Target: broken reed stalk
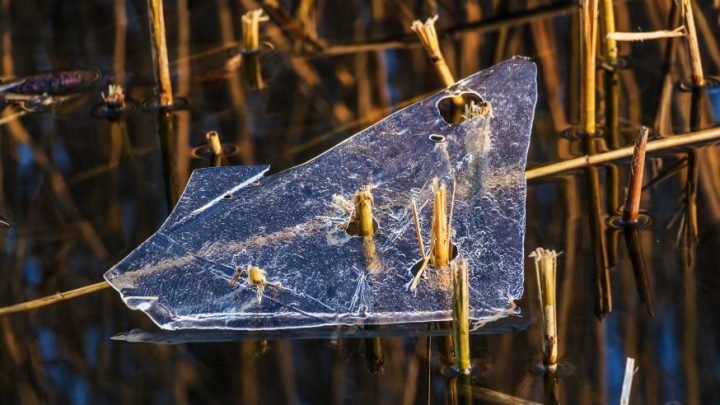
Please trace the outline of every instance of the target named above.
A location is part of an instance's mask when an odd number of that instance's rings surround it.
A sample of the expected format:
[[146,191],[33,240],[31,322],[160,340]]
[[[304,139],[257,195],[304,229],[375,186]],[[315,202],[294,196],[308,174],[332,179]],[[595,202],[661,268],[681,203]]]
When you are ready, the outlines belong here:
[[626,364],[623,382],[620,400],[620,405],[629,405],[633,378],[636,371],[635,366],[635,362],[634,358],[627,357]]
[[243,49],[246,51],[254,51],[258,49],[260,45],[259,34],[259,23],[261,22],[268,21],[268,17],[263,15],[263,9],[256,9],[244,13],[241,18],[242,24],[242,39]]
[[599,0],[584,0],[580,2],[581,8],[581,75],[582,79],[581,88],[581,130],[590,136],[596,133],[596,61],[598,29],[598,14]]
[[55,294],[41,298],[13,305],[1,308],[0,309],[0,316],[15,313],[27,311],[46,306],[62,301],[85,295],[108,288],[111,285],[105,281],[102,281],[97,283],[85,286],[64,292],[59,292]]
[[469,296],[468,263],[464,258],[459,258],[451,263],[450,267],[452,279],[452,289],[453,293],[452,297],[453,319],[453,338],[455,358],[455,367],[457,371],[463,374],[469,374],[471,366],[470,358],[469,337]]
[[447,212],[446,187],[445,184],[439,185],[436,177],[433,182],[434,202],[433,221],[432,228],[433,238],[435,242],[433,246],[432,257],[432,264],[440,268],[446,267],[451,259],[450,244],[450,239]]
[[[551,164],[526,170],[526,180],[532,180],[565,172],[571,170],[589,167],[622,159],[632,156],[634,151],[634,145],[622,148],[592,155],[588,155]],[[709,129],[692,132],[660,139],[648,142],[646,150],[648,153],[663,151],[679,147],[685,147],[720,140],[720,128],[711,128]]]
[[162,0],[148,0],[148,6],[151,37],[153,48],[153,57],[156,67],[156,77],[158,80],[158,95],[161,108],[170,109],[174,104],[171,79],[169,69],[169,65],[163,9],[163,4]]
[[223,154],[223,150],[218,131],[210,131],[206,133],[206,137],[207,145],[209,149],[215,156],[219,156]]
[[217,167],[222,166],[222,159],[224,154],[222,145],[220,139],[219,133],[216,131],[210,131],[206,133],[206,139],[208,148],[212,154],[213,166]]
[[557,336],[556,278],[557,264],[557,253],[553,250],[538,248],[529,255],[534,259],[537,284],[538,288],[538,302],[540,307],[542,318],[544,363],[549,372],[555,373],[558,361]]
[[258,90],[263,89],[264,85],[258,51],[260,46],[260,41],[259,26],[260,22],[267,21],[268,17],[263,15],[263,9],[257,9],[249,11],[242,15],[242,40],[244,52],[241,65],[243,81],[249,89]]
[[683,37],[687,36],[687,30],[683,25],[672,30],[661,30],[649,32],[611,32],[606,35],[606,39],[609,40],[628,42],[673,38]]
[[[447,267],[452,257],[451,229],[447,213],[447,207],[446,188],[445,184],[440,184],[437,177],[433,179],[432,186],[434,198],[434,206],[431,227],[431,233],[429,251],[427,255],[421,254],[423,261],[413,280],[410,285],[410,290],[415,291],[418,283],[428,265],[431,264],[439,268]],[[421,234],[419,230],[419,222],[415,216],[419,247],[423,246]],[[451,221],[454,202],[455,188],[453,185],[453,193],[451,205],[450,219]],[[415,215],[418,211],[413,207]]]
[[372,197],[370,191],[370,187],[366,186],[363,190],[357,192],[354,197],[355,209],[355,218],[358,228],[358,234],[361,236],[371,236],[374,232],[372,209]]
[[455,83],[454,77],[449,68],[440,48],[438,37],[435,26],[438,15],[427,19],[424,23],[420,20],[416,20],[412,23],[411,28],[417,35],[428,54],[437,72],[445,87],[449,87]]
[[633,222],[637,222],[639,215],[640,202],[643,183],[644,165],[648,139],[649,130],[646,126],[642,126],[633,150],[633,157],[627,193],[623,213],[623,221],[627,223]]
[[691,0],[680,0],[681,13],[687,32],[688,47],[689,49],[692,74],[692,83],[697,86],[702,86],[705,84],[705,80],[702,66],[698,41],[693,13]]

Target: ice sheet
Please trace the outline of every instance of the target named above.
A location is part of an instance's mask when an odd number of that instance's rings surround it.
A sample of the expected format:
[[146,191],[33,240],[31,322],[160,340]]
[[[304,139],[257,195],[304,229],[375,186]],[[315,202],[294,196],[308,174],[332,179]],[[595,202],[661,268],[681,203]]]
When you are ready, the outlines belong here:
[[[423,236],[428,247],[432,209],[432,181],[435,176],[448,185],[457,182],[452,228],[452,241],[470,264],[470,314],[473,319],[485,319],[508,313],[523,291],[523,250],[526,184],[524,171],[536,97],[536,65],[523,58],[514,58],[469,77],[439,93],[389,116],[305,164],[265,177],[266,167],[228,167],[196,170],[176,208],[160,230],[104,275],[131,308],[142,310],[164,329],[231,329],[260,330],[341,325],[383,325],[451,319],[450,290],[443,282],[443,270],[431,269],[413,293],[406,288],[413,277],[411,269],[420,259],[411,207],[413,199],[418,203]],[[349,220],[338,199],[352,200],[355,191],[371,186],[374,217],[379,227],[371,242],[362,237],[353,237],[337,227]],[[492,112],[473,116],[459,124],[447,124],[439,114],[437,104],[442,98],[467,92],[474,93],[492,106]],[[257,288],[242,277],[235,287],[228,286],[238,267],[246,269],[252,265],[265,270],[267,282],[278,286],[265,288],[259,301]],[[432,141],[431,135],[442,135],[444,142]]]

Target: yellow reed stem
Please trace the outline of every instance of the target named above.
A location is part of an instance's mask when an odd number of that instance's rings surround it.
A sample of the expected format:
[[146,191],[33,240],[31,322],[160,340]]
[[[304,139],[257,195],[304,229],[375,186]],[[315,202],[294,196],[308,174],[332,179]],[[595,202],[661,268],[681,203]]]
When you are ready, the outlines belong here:
[[153,58],[156,65],[156,73],[158,81],[158,89],[160,106],[163,108],[172,108],[174,102],[173,97],[171,78],[169,70],[169,65],[163,9],[163,4],[162,0],[148,0],[148,5],[150,26],[153,49]]
[[206,133],[206,139],[208,147],[212,152],[215,156],[219,156],[223,155],[223,150],[219,135],[217,131],[210,131]]
[[433,230],[435,242],[432,253],[432,264],[440,268],[446,267],[450,260],[450,237],[448,231],[446,192],[446,186],[443,184],[438,186],[438,181],[436,177],[433,182],[434,200],[433,223]]
[[355,205],[355,219],[357,223],[359,235],[364,236],[369,236],[373,235],[374,231],[372,209],[372,198],[369,185],[364,190],[358,191],[355,195],[354,199]]
[[[527,180],[537,179],[571,170],[589,167],[633,156],[634,146],[630,146],[592,155],[588,155],[526,170],[525,174]],[[705,143],[720,140],[720,128],[709,129],[678,135],[648,142],[646,149],[648,153],[669,150],[678,147],[682,147]]]
[[605,61],[612,65],[616,64],[618,59],[618,53],[617,42],[611,35],[615,33],[616,30],[615,25],[615,18],[613,0],[603,0],[603,11],[602,15],[603,19],[603,24],[605,31],[605,38],[604,42],[605,48]]
[[469,296],[468,263],[463,257],[451,263],[452,286],[453,290],[452,300],[453,314],[453,338],[455,357],[455,368],[460,372],[467,375],[471,369],[469,338]]
[[0,309],[0,316],[15,313],[27,311],[50,305],[59,302],[85,295],[108,288],[111,285],[105,281],[102,281],[97,283],[64,292],[59,292],[53,295],[1,308]]
[[581,5],[581,75],[582,79],[581,88],[581,128],[586,134],[591,135],[596,132],[596,61],[598,29],[598,0],[582,0]]
[[256,9],[244,13],[241,18],[242,24],[242,41],[244,50],[249,51],[257,50],[260,44],[259,25],[260,22],[268,21],[268,17],[263,15],[263,9]]

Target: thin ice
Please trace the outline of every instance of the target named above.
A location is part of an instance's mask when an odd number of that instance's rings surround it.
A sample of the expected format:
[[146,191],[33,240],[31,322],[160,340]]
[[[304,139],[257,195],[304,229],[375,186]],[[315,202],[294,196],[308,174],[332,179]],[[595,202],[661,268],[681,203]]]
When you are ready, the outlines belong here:
[[[163,329],[229,329],[262,330],[341,325],[393,324],[447,320],[451,318],[449,289],[444,271],[431,268],[414,293],[407,288],[420,257],[411,208],[412,200],[418,203],[425,247],[429,245],[432,198],[431,182],[436,176],[449,187],[455,179],[456,191],[451,240],[470,264],[470,317],[480,320],[506,315],[523,293],[523,250],[526,185],[524,171],[536,97],[536,65],[523,58],[514,58],[475,74],[439,93],[390,116],[304,164],[273,175],[265,175],[267,166],[229,167],[195,170],[175,210],[160,230],[104,275],[130,308],[142,310]],[[340,200],[352,201],[354,193],[368,185],[372,188],[373,212],[379,228],[372,240],[348,235],[340,226],[350,219]],[[491,113],[473,114],[460,124],[448,124],[439,114],[437,104],[441,99],[464,93],[473,93],[491,106]],[[251,265],[265,270],[267,282],[281,286],[265,288],[259,302],[256,288],[242,277],[235,287],[228,286],[238,267],[246,269]]]

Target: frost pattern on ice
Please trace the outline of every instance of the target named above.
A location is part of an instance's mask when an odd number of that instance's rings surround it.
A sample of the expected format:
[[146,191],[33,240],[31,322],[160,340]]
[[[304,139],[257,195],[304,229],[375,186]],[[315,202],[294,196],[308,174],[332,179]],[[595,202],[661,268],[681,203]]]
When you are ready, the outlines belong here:
[[[526,185],[524,171],[536,97],[536,66],[524,58],[514,58],[476,74],[439,93],[390,116],[307,163],[270,176],[263,176],[268,167],[230,167],[195,170],[177,207],[159,231],[104,275],[130,307],[142,310],[163,329],[282,329],[334,325],[388,324],[450,320],[450,290],[442,287],[443,271],[431,269],[413,294],[406,287],[413,276],[411,268],[420,259],[410,203],[417,200],[426,248],[429,244],[432,201],[431,181],[436,176],[449,185],[457,180],[452,241],[470,264],[470,317],[481,320],[508,313],[513,301],[522,296]],[[337,201],[352,199],[354,193],[370,184],[374,201],[373,213],[379,228],[372,241],[348,235],[337,227],[349,219]],[[473,116],[460,124],[447,124],[441,117],[436,106],[442,98],[464,92],[474,92],[492,106],[492,115]],[[268,282],[281,284],[282,289],[266,288],[259,303],[256,290],[242,282],[232,289],[228,285],[238,266],[247,269],[250,264],[266,270]],[[430,134],[444,135],[444,142],[434,143]],[[369,250],[375,251],[375,259],[367,258]]]

